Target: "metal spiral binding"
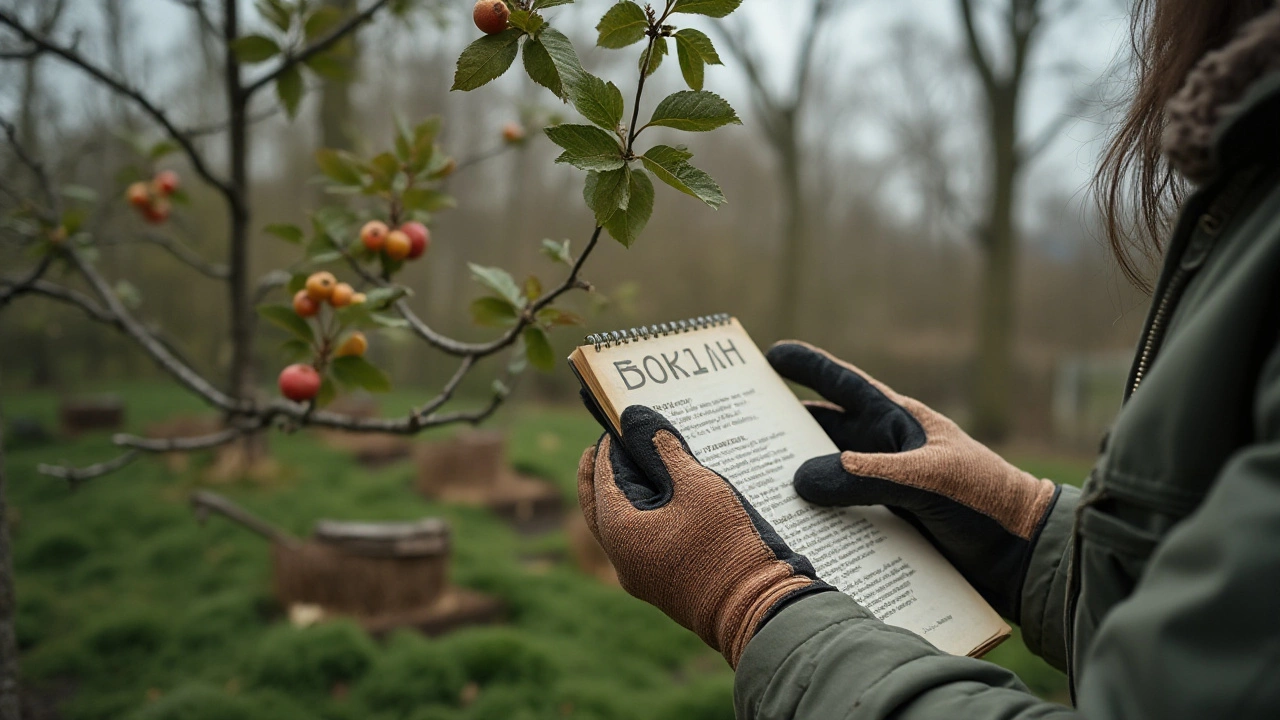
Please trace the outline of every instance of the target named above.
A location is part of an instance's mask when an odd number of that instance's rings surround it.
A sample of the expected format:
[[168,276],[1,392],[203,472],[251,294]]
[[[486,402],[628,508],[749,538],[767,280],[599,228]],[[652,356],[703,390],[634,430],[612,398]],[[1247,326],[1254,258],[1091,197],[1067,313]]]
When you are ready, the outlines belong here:
[[693,331],[727,324],[732,318],[726,312],[712,315],[628,329],[586,335],[584,344],[593,345],[596,351],[614,346],[647,340],[651,338]]

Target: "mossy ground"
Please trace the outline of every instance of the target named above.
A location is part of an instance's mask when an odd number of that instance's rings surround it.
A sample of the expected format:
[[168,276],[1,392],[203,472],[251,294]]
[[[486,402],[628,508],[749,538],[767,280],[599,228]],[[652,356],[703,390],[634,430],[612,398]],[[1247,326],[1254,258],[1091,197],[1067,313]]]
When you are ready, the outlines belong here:
[[[217,518],[198,526],[186,503],[210,458],[198,456],[187,471],[172,472],[159,459],[148,459],[74,491],[34,472],[38,462],[90,463],[112,455],[105,433],[35,447],[14,442],[6,451],[17,579],[23,681],[30,691],[60,697],[62,717],[77,719],[193,720],[314,718],[388,720],[731,719],[732,675],[721,659],[654,609],[573,569],[563,533],[524,539],[484,512],[429,503],[412,492],[413,465],[408,462],[369,472],[307,433],[269,438],[280,471],[269,481],[246,481],[214,488],[289,531],[304,536],[317,518],[397,520],[430,515],[446,517],[455,529],[454,583],[502,597],[510,612],[504,626],[469,629],[433,641],[408,632],[375,642],[351,623],[333,622],[302,630],[290,627],[270,596],[268,547],[261,539]],[[575,505],[573,485],[578,454],[599,432],[581,410],[527,406],[507,410],[497,424],[510,432],[512,462],[557,483]],[[182,394],[161,385],[127,385],[128,427],[136,431],[157,420],[202,409]],[[1063,679],[1011,641],[992,657],[1018,671],[1037,692],[1060,698]],[[36,418],[52,429],[57,401],[51,394],[26,393],[3,398],[6,418]],[[400,395],[382,402],[392,412],[416,399]],[[532,555],[566,557],[559,564],[525,562]],[[1069,476],[1080,469],[1059,464],[1048,470]]]

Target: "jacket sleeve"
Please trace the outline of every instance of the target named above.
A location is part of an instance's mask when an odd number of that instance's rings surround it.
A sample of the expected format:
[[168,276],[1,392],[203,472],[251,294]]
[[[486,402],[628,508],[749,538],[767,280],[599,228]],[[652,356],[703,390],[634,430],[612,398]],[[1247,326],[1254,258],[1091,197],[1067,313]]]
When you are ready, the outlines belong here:
[[1080,493],[1076,487],[1063,486],[1058,499],[1046,521],[1032,553],[1023,585],[1020,617],[1016,619],[1022,631],[1023,640],[1031,651],[1059,670],[1066,671],[1066,632],[1065,617],[1068,588],[1067,579],[1075,515]]
[[[897,718],[909,720],[1044,718],[1200,720],[1207,718],[1274,719],[1280,704],[1280,684],[1273,681],[1280,669],[1280,558],[1280,356],[1276,354],[1263,372],[1255,407],[1256,439],[1226,463],[1201,506],[1168,534],[1153,555],[1135,591],[1104,618],[1083,658],[1076,711],[1032,697],[1012,673],[983,661],[944,655],[916,635],[881,624],[845,595],[829,593],[798,601],[764,626],[748,646],[739,665],[735,688],[738,717],[743,720],[865,718]],[[1040,630],[1040,651],[1061,640],[1056,631]],[[1041,591],[1032,588],[1024,592],[1024,616]],[[1047,579],[1046,598],[1060,580]],[[1058,576],[1041,569],[1036,581]],[[1038,561],[1049,567],[1048,554]]]

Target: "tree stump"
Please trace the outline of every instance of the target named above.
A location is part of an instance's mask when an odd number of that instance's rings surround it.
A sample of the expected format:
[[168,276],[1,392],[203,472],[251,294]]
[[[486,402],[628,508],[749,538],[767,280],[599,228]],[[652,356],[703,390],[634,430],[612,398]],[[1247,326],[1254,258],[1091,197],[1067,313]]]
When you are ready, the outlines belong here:
[[542,479],[520,474],[509,466],[506,454],[506,437],[495,432],[469,432],[422,447],[417,456],[418,472],[416,487],[427,498],[467,505],[484,507],[511,523],[521,532],[532,533],[559,529],[563,516],[563,501],[559,489]]
[[77,435],[83,432],[120,429],[124,422],[124,401],[117,395],[108,394],[62,400],[59,411],[60,424],[64,434]]

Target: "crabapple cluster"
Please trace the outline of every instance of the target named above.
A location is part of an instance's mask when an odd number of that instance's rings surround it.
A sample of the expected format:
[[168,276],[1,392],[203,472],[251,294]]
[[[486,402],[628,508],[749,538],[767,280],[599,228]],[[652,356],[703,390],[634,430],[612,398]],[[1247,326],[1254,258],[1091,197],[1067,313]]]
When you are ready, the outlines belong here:
[[430,233],[427,227],[419,222],[407,222],[392,230],[385,222],[374,220],[363,225],[360,234],[360,238],[365,247],[372,252],[384,254],[392,260],[412,260],[421,257],[427,250],[430,244]]
[[[331,272],[323,271],[311,274],[306,280],[305,286],[296,292],[292,301],[293,312],[303,319],[318,318],[326,304],[335,310],[354,305],[364,304],[367,300],[366,294],[358,292],[348,283],[340,282]],[[305,402],[314,399],[321,389],[322,378],[315,365],[295,364],[284,368],[278,378],[279,389],[283,396],[296,402]],[[362,332],[354,331],[348,334],[335,346],[334,340],[340,332],[340,325],[336,327],[333,323],[319,322],[320,334],[316,363],[322,366],[331,354],[334,358],[349,357],[363,357],[368,348],[368,340]]]
[[179,175],[170,169],[157,172],[150,182],[139,181],[130,184],[126,191],[126,198],[130,205],[136,208],[147,222],[157,224],[165,222],[169,217],[171,210],[170,198],[179,188]]

